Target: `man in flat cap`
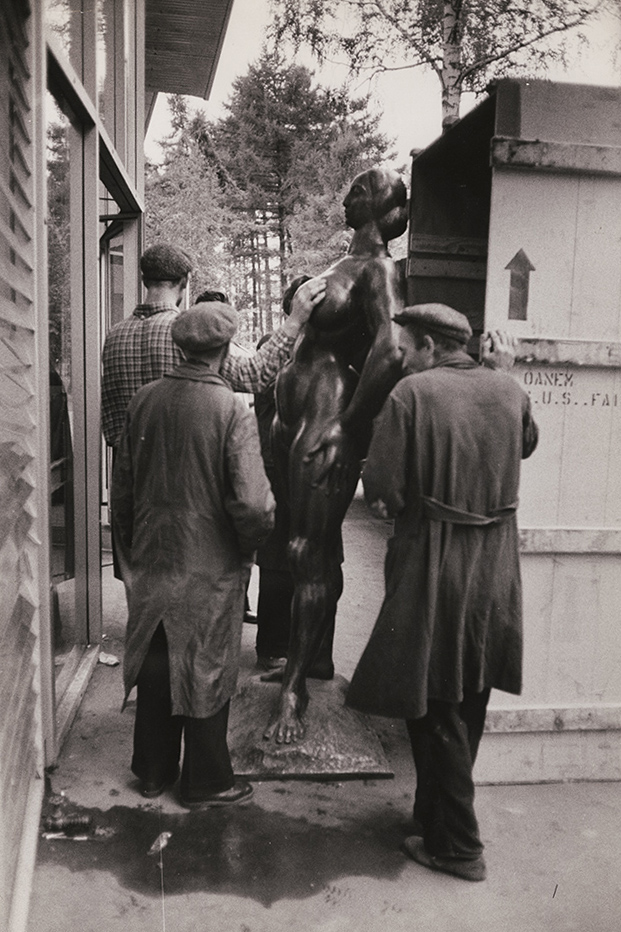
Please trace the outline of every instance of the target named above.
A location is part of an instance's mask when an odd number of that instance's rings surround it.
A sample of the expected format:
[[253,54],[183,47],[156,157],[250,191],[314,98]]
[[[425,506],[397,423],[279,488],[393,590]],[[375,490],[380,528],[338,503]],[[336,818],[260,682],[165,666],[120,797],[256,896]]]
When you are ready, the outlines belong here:
[[417,776],[414,815],[416,832],[405,840],[404,849],[419,864],[472,881],[485,879],[486,869],[474,806],[473,767],[483,729],[491,687],[518,694],[521,688],[522,612],[516,512],[521,459],[530,456],[536,446],[538,434],[527,396],[510,375],[488,367],[511,356],[510,340],[500,333],[493,334],[485,358],[488,365],[478,365],[465,350],[472,332],[465,315],[438,303],[407,307],[393,318],[400,325],[399,344],[406,376],[393,389],[376,423],[363,478],[366,501],[380,515],[396,519],[386,559],[386,595],[376,624],[347,691],[347,704],[363,712],[405,719],[410,737]]
[[[191,258],[180,249],[168,243],[157,243],[148,248],[141,257],[140,265],[146,293],[145,302],[137,306],[132,315],[115,325],[106,336],[103,352],[102,401],[101,409],[103,434],[108,445],[115,451],[118,445],[127,407],[131,398],[140,387],[168,373],[184,359],[183,351],[172,339],[171,328],[186,290],[192,266]],[[226,354],[222,361],[221,373],[236,392],[261,392],[273,381],[278,371],[288,359],[299,330],[307,321],[315,305],[324,298],[325,286],[321,279],[314,279],[305,289],[301,289],[290,316],[254,357],[242,357]],[[113,538],[114,567],[117,578],[123,578],[123,569],[119,564],[117,549]]]
[[245,593],[254,553],[272,529],[275,504],[263,466],[255,417],[219,372],[237,325],[237,314],[227,303],[205,303],[180,313],[172,323],[172,338],[187,358],[163,378],[138,389],[129,404],[113,473],[114,521],[118,545],[129,576],[129,612],[124,663],[125,697],[137,685],[137,701],[132,768],[144,797],[155,798],[178,778],[182,734],[184,751],[179,792],[181,804],[189,808],[235,803],[248,798],[253,790],[247,782],[234,780],[226,739],[229,702],[236,686]]

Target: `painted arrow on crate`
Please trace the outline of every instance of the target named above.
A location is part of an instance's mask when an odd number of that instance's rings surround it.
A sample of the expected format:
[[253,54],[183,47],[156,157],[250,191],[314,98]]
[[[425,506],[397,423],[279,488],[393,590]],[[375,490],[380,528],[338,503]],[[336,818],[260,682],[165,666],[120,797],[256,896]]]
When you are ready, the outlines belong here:
[[535,268],[524,251],[520,249],[505,267],[510,273],[510,289],[508,318],[515,320],[526,320],[528,303],[530,274]]

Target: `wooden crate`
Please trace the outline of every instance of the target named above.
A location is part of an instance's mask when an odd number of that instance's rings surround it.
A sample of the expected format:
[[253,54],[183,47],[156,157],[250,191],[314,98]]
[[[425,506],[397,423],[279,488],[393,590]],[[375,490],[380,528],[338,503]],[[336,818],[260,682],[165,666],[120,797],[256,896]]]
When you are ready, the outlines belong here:
[[[520,338],[519,360],[513,374],[530,396],[541,434],[539,449],[523,466],[519,514],[525,605],[525,684],[521,698],[495,693],[476,771],[480,782],[538,782],[552,779],[621,779],[621,89],[530,81],[501,81],[488,100],[413,160],[408,299],[447,302],[468,314],[474,329],[503,328]],[[432,227],[438,275],[431,289],[419,246]],[[455,232],[475,244],[463,277],[465,249],[457,250]],[[469,183],[479,187],[457,199],[454,186]],[[435,221],[429,220],[434,199],[445,204]],[[481,160],[479,170],[461,163],[475,157]],[[446,173],[452,178],[447,190],[439,190]],[[421,190],[433,177],[436,193]],[[477,204],[470,218],[464,204]]]

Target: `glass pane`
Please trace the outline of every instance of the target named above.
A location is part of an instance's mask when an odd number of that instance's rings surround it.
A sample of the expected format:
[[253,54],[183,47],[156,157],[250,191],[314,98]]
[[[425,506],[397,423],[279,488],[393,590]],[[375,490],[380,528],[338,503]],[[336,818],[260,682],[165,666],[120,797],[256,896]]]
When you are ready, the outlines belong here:
[[124,279],[123,256],[123,236],[121,235],[111,240],[108,254],[109,268],[108,306],[110,326],[111,326],[123,319],[124,301]]
[[124,159],[123,142],[125,133],[126,87],[128,65],[126,51],[126,34],[128,26],[126,11],[128,5],[122,0],[99,0],[97,7],[97,73],[98,103],[100,116],[116,148]]
[[65,53],[79,76],[83,77],[83,25],[82,21],[83,13],[83,0],[46,0],[45,13],[46,23],[59,40]]
[[51,505],[51,578],[54,646],[57,678],[61,673],[67,656],[78,639],[75,626],[74,473],[72,430],[73,408],[71,320],[71,271],[70,267],[71,229],[70,221],[71,193],[69,162],[69,122],[49,93],[47,99],[47,141],[49,334]]
[[[121,222],[101,224],[105,228],[100,240],[100,280],[102,287],[101,309],[102,313],[102,333],[106,334],[113,325],[123,319],[124,313],[124,228]],[[102,555],[102,578],[104,582],[104,618],[109,614],[111,594],[120,590],[124,593],[123,585],[114,577],[114,564],[112,552],[110,502],[109,496],[112,470],[112,455],[102,436],[102,480],[101,484],[102,496],[101,523]],[[106,195],[102,200],[106,207],[108,216],[114,215],[111,208],[117,206],[102,183],[101,190]]]

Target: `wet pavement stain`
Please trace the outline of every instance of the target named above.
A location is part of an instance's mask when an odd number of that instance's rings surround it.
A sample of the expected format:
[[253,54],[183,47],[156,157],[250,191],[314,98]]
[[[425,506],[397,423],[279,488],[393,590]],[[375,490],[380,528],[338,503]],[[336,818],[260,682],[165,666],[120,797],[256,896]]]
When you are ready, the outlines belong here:
[[324,827],[284,814],[265,811],[255,804],[249,804],[236,808],[216,809],[179,815],[162,813],[154,807],[147,809],[117,807],[104,811],[96,809],[74,809],[79,815],[92,817],[88,840],[40,839],[38,854],[38,865],[52,864],[62,866],[74,872],[105,871],[112,873],[125,888],[144,895],[161,896],[160,857],[147,854],[155,841],[164,831],[172,833],[161,855],[166,893],[170,895],[203,892],[250,897],[266,907],[282,899],[299,899],[313,896],[326,888],[334,888],[341,877],[364,876],[390,880],[399,876],[405,865],[399,846],[403,838],[402,826],[386,818],[386,810],[380,809],[371,817],[337,827]]

